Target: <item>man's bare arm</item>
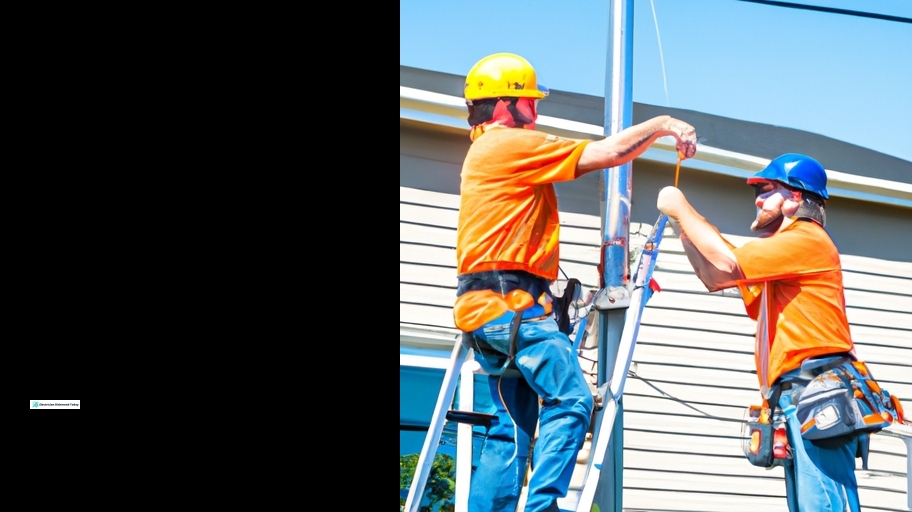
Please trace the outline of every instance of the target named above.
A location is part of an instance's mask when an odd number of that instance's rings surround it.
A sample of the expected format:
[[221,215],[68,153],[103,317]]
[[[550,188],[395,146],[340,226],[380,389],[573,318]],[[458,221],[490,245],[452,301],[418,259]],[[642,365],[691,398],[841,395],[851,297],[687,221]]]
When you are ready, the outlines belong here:
[[733,246],[721,236],[718,231],[693,209],[679,189],[672,187],[665,187],[658,195],[657,208],[678,224],[685,252],[697,275],[710,291],[714,291],[735,286],[744,277],[732,250]]
[[738,267],[737,272],[731,272],[724,276],[720,275],[719,269],[707,258],[700,252],[689,238],[682,234],[681,239],[686,256],[693,267],[698,278],[700,278],[709,291],[715,291],[736,286],[736,280],[743,277]]
[[664,136],[674,136],[677,140],[677,150],[687,158],[692,157],[696,152],[696,135],[695,130],[691,125],[670,116],[659,116],[627,128],[613,135],[601,140],[591,142],[584,148],[577,165],[577,177],[595,170],[619,166],[632,160],[641,154],[657,139]]

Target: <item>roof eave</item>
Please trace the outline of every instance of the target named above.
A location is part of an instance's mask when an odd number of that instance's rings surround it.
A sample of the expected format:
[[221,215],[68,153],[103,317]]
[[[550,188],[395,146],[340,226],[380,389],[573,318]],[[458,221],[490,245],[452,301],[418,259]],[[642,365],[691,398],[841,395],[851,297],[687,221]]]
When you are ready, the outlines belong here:
[[[400,120],[434,129],[468,134],[469,128],[466,123],[467,111],[463,98],[412,88],[400,86]],[[831,197],[840,197],[893,206],[912,208],[912,185],[899,182],[873,178],[827,169],[828,191]],[[745,179],[765,167],[771,160],[764,158],[725,150],[701,144],[695,156],[682,162],[682,167],[695,170]],[[540,115],[536,121],[537,129],[561,136],[580,139],[599,139],[603,137],[604,127],[561,118]],[[675,164],[678,159],[673,137],[662,137],[638,158],[648,161]]]

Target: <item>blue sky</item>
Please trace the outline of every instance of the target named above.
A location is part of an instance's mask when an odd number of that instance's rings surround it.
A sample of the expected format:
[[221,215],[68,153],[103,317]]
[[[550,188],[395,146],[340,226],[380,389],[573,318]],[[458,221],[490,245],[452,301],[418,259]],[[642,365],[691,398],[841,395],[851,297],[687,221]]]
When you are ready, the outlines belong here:
[[[634,0],[633,100],[640,103],[675,107],[817,133],[912,161],[912,24],[729,0]],[[495,52],[510,52],[522,55],[535,66],[541,83],[553,89],[604,96],[609,0],[442,1],[430,0],[400,0],[400,65],[464,75],[478,59]],[[798,3],[912,18],[912,0],[793,0]]]

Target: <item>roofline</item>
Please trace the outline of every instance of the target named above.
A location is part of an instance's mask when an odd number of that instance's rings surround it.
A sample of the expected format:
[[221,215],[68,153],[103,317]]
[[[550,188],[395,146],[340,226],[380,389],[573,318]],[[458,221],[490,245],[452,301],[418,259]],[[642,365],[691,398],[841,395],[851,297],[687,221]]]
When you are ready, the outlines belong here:
[[[434,127],[468,133],[470,127],[466,124],[467,110],[464,98],[404,86],[400,86],[400,119]],[[857,175],[826,169],[829,195],[893,206],[912,208],[912,184]],[[765,167],[770,159],[724,150],[700,143],[698,152],[695,156],[682,162],[684,168],[745,179]],[[536,122],[537,128],[561,136],[580,139],[601,139],[604,135],[604,127],[557,117],[539,115]],[[662,137],[647,149],[638,159],[674,165],[678,160],[673,137]]]

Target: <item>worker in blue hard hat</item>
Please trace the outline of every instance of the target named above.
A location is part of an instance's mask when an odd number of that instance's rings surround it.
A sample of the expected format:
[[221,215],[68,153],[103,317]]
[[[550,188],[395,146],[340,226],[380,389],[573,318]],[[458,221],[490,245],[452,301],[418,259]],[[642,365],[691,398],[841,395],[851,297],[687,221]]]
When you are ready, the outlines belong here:
[[[847,320],[839,252],[826,230],[827,175],[823,166],[814,158],[789,152],[776,158],[746,181],[754,190],[757,215],[750,228],[760,236],[738,248],[729,242],[689,204],[680,189],[666,186],[658,196],[657,207],[679,232],[686,254],[699,278],[710,291],[738,287],[750,318],[757,320],[756,368],[764,406],[773,410],[773,424],[780,420],[789,445],[787,450],[772,449],[779,457],[760,462],[749,456],[752,464],[768,467],[784,465],[788,508],[793,512],[860,510],[854,469],[856,454],[866,460],[867,437],[860,432],[836,438],[808,440],[804,420],[799,421],[800,394],[814,378],[836,371],[859,365]],[[830,416],[820,416],[817,421],[825,421]]]

